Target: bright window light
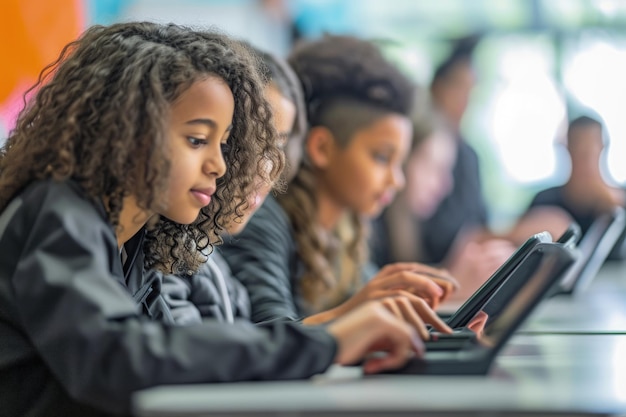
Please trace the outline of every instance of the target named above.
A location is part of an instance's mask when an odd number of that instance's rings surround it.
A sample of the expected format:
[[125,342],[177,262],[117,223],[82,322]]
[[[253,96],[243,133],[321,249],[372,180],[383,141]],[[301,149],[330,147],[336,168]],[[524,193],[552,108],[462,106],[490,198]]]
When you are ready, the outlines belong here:
[[491,105],[488,130],[502,162],[502,166],[513,180],[521,184],[536,182],[553,176],[557,168],[554,143],[565,117],[565,108],[563,99],[549,73],[550,63],[540,49],[528,47],[509,51],[504,53],[500,62],[499,74],[502,85],[494,90]]
[[610,146],[607,158],[607,167],[609,176],[619,182],[626,182],[626,166],[623,162],[623,157],[626,153],[626,126],[623,122],[624,116],[624,99],[626,95],[626,86],[623,81],[626,70],[626,48],[620,48],[602,41],[594,41],[579,49],[564,66],[564,82],[567,88],[581,104],[592,109],[600,115],[605,122],[606,132],[610,140]]

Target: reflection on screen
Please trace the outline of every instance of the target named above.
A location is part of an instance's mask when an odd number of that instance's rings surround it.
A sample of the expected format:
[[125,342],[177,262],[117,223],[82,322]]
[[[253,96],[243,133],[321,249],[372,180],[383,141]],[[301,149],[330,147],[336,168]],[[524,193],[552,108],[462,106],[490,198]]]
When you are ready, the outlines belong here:
[[478,342],[487,347],[497,346],[520,322],[534,305],[544,294],[560,273],[563,268],[557,268],[558,254],[551,255],[541,252],[534,252],[541,258],[539,262],[533,262],[531,267],[516,271],[524,274],[522,281],[525,283],[500,312],[497,316],[489,315],[484,311],[477,313],[471,321],[468,327],[477,334]]
[[600,217],[594,222],[580,242],[578,246],[581,255],[562,280],[561,286],[566,289],[571,289],[574,285],[584,268],[587,262],[593,253],[596,247],[612,220],[608,215]]

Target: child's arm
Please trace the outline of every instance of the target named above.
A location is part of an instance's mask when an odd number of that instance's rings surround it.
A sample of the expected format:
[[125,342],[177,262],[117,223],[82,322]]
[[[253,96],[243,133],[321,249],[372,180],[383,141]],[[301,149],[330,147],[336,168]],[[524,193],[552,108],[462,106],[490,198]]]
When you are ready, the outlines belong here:
[[292,285],[294,278],[292,265],[297,259],[295,244],[292,237],[290,225],[284,212],[275,200],[270,196],[250,220],[243,231],[235,237],[225,238],[227,243],[220,247],[220,251],[230,266],[234,277],[240,281],[247,289],[251,305],[251,318],[253,322],[260,322],[279,319],[286,319],[297,320],[299,316],[292,289]]
[[[184,325],[201,323],[202,319],[200,309],[191,300],[193,288],[189,277],[182,277],[172,274],[162,274],[162,284],[161,293],[166,304],[169,309],[176,324]],[[161,274],[157,272],[150,272],[153,273]]]
[[223,324],[211,322],[190,326],[169,326],[145,319],[124,286],[124,279],[115,272],[118,253],[115,235],[87,201],[75,199],[59,201],[59,193],[54,193],[49,200],[35,205],[36,218],[17,219],[12,225],[21,245],[20,257],[11,261],[15,266],[9,275],[11,294],[1,294],[1,298],[10,300],[5,310],[16,312],[20,330],[33,345],[37,356],[44,362],[54,377],[76,401],[114,412],[127,411],[131,394],[136,390],[160,384],[169,384],[247,380],[304,378],[323,371],[334,361],[337,342],[323,329],[308,329],[298,324],[274,323],[263,328],[247,323]]

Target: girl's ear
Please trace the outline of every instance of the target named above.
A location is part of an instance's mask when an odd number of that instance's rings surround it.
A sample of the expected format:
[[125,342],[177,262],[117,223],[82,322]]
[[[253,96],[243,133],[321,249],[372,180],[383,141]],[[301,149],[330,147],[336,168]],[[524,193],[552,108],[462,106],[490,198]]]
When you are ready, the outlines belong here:
[[336,148],[334,137],[330,130],[322,126],[317,126],[310,129],[306,141],[306,151],[310,160],[315,167],[323,169],[329,165]]

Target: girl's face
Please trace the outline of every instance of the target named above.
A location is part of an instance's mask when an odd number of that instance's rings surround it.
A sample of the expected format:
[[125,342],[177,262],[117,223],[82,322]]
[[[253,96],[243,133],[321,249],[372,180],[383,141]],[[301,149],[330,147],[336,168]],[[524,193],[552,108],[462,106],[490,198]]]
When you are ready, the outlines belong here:
[[210,203],[212,194],[216,191],[216,180],[225,174],[226,167],[221,148],[227,142],[234,112],[234,98],[230,89],[224,81],[216,77],[211,77],[196,82],[172,104],[169,125],[168,142],[171,162],[170,181],[167,192],[167,209],[160,214],[179,224],[190,224],[198,217],[200,209]]
[[[276,130],[283,141],[288,141],[296,115],[296,109],[294,103],[285,97],[274,87],[271,84],[265,87],[265,97],[272,109]],[[241,232],[249,220],[268,195],[271,189],[270,185],[259,179],[259,183],[256,188],[256,192],[248,197],[248,207],[243,211],[243,215],[235,222],[230,222],[226,227],[227,233],[233,235]],[[287,153],[287,165],[297,164],[299,161],[290,160]]]
[[412,131],[410,119],[397,114],[390,114],[357,131],[345,148],[334,145],[327,165],[321,172],[320,184],[327,189],[338,204],[359,214],[370,216],[374,216],[380,213],[384,207],[392,201],[396,192],[404,186],[404,177],[402,165],[410,147]]
[[407,161],[406,168],[407,184],[405,192],[408,205],[412,212],[424,219],[433,215],[441,200],[451,191],[454,181],[452,172],[456,156],[454,138],[440,129],[435,131],[427,138],[412,152]]

